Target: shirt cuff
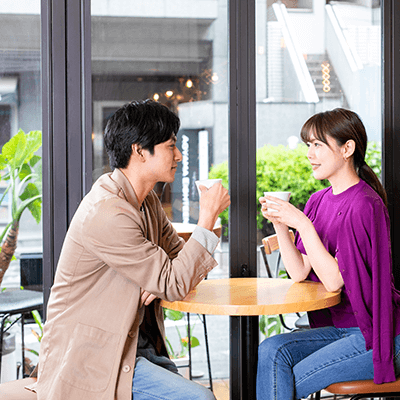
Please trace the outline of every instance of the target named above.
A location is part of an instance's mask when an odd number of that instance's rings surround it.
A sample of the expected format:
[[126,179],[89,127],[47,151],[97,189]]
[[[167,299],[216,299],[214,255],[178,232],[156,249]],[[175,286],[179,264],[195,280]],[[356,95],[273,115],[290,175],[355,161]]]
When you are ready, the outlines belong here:
[[191,236],[193,238],[200,244],[211,254],[214,252],[219,242],[219,239],[215,233],[204,228],[199,226],[197,226],[193,232]]

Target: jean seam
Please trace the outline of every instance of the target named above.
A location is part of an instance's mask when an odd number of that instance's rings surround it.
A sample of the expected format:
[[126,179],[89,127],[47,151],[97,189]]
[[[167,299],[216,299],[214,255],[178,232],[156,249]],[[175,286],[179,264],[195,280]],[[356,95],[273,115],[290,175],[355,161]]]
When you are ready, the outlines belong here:
[[315,373],[325,369],[337,363],[354,358],[358,356],[362,356],[366,353],[360,352],[355,352],[355,353],[333,360],[324,364],[319,365],[319,368],[313,368],[315,369],[309,371],[300,379],[296,382],[296,385],[300,384],[306,379],[307,379]]
[[326,341],[327,339],[316,338],[314,339],[306,338],[308,339],[294,339],[290,342],[286,342],[283,344],[277,349],[275,357],[273,361],[274,365],[274,378],[273,383],[274,397],[276,400],[277,396],[277,367],[278,363],[276,361],[278,357],[278,355],[282,348],[283,348],[293,343],[307,342],[314,341],[312,342],[319,341]]
[[156,396],[150,393],[133,388],[132,387],[132,391],[133,395],[135,393],[148,396],[149,397],[160,400],[169,400],[168,398],[164,397],[162,397]]

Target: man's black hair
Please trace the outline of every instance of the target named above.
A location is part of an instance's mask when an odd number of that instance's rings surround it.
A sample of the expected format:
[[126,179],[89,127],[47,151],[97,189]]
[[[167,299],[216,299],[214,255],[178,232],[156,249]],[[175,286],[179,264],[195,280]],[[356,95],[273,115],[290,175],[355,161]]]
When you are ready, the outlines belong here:
[[126,104],[117,110],[109,119],[105,128],[104,141],[106,150],[109,157],[111,169],[126,168],[129,162],[132,152],[132,145],[137,144],[154,155],[154,146],[170,139],[174,134],[176,135],[180,126],[180,121],[177,115],[176,115],[165,106],[152,100],[148,99],[143,101],[134,101]]

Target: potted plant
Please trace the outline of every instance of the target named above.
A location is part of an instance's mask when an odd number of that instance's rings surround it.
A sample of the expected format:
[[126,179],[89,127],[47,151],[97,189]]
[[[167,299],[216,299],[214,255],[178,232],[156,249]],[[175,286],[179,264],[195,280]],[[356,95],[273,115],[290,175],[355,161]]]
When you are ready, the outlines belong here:
[[[4,190],[0,195],[0,206],[7,197],[9,200],[8,205],[11,211],[11,218],[0,234],[0,242],[1,246],[0,255],[0,286],[11,261],[15,258],[14,254],[17,246],[20,219],[25,210],[28,209],[38,224],[41,218],[42,188],[41,157],[34,154],[42,145],[42,137],[40,131],[32,131],[26,134],[20,129],[17,134],[11,138],[8,142],[3,145],[0,156],[0,179],[4,184]],[[3,370],[14,369],[14,365],[7,366],[3,364]],[[8,339],[15,334],[8,331],[4,338]],[[2,295],[6,295],[4,287],[0,292],[0,305]],[[3,339],[3,349],[6,344]]]
[[[189,360],[188,356],[189,340],[189,336],[190,338],[191,349],[200,345],[198,338],[192,335],[193,330],[195,325],[191,325],[190,330],[190,335],[187,323],[185,327],[186,328],[185,335],[183,336],[178,325],[174,324],[176,329],[179,342],[179,348],[175,350],[170,341],[166,336],[167,351],[170,357],[175,364],[178,368],[182,368],[182,375],[189,379]],[[164,320],[167,319],[176,322],[182,320],[184,317],[184,313],[179,311],[171,310],[164,307]]]
[[[40,344],[41,340],[43,336],[43,324],[40,313],[36,310],[35,310],[31,312],[31,313],[36,324],[39,329],[39,333],[35,330],[32,327],[31,331]],[[25,368],[24,375],[28,375],[29,376],[33,371],[36,365],[33,360],[29,359],[30,358],[25,357]],[[36,356],[36,360],[39,356],[39,352],[37,350],[30,348],[25,348],[25,350]]]
[[0,236],[1,249],[0,256],[0,285],[14,255],[17,245],[20,219],[25,210],[28,209],[38,224],[41,218],[42,188],[41,157],[35,154],[41,146],[42,142],[42,138],[41,131],[32,131],[26,134],[20,129],[17,134],[10,139],[3,147],[0,156],[0,180],[7,183],[6,187],[0,199],[0,206],[8,194],[11,211],[11,218],[9,222],[3,230]]

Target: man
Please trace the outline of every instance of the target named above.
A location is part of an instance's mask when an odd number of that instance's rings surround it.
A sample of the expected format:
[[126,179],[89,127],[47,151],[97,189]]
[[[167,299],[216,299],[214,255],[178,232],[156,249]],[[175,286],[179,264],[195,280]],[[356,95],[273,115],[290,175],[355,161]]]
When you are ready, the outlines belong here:
[[72,221],[65,239],[48,305],[47,319],[41,344],[37,386],[38,400],[54,400],[215,399],[209,390],[178,375],[168,356],[165,345],[162,307],[157,299],[180,300],[205,277],[216,264],[211,255],[219,241],[212,230],[218,216],[230,203],[228,192],[220,183],[209,189],[202,187],[198,225],[187,243],[180,239],[165,214],[153,189],[157,182],[173,182],[178,164],[182,157],[176,146],[176,136],[180,125],[178,117],[161,104],[148,100],[124,105],[109,119],[105,132],[105,144],[113,172],[100,177],[80,205]]

